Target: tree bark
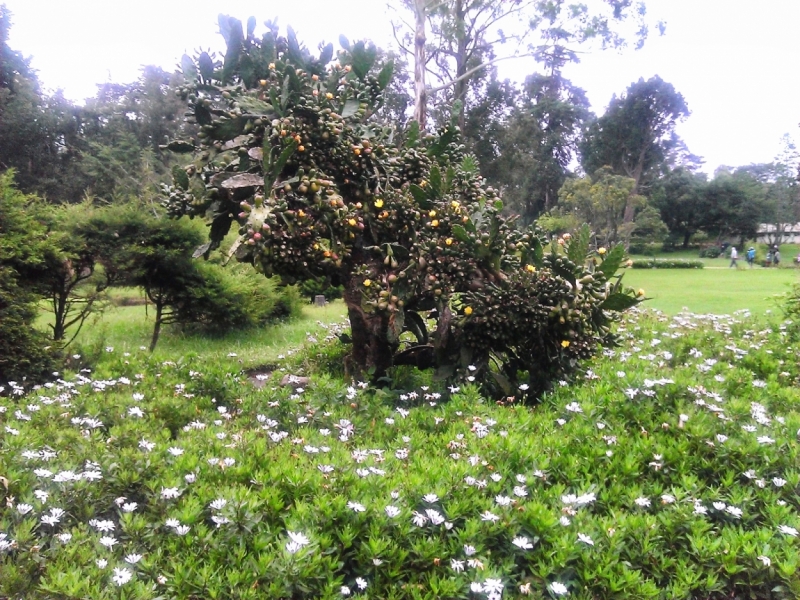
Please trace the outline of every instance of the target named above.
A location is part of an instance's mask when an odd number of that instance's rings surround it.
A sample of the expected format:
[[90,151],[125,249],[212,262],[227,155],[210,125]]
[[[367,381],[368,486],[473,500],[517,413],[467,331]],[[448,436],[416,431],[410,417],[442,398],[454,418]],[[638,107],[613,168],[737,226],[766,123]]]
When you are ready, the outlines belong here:
[[463,5],[463,0],[456,0],[455,10],[457,43],[456,72],[456,82],[454,92],[454,100],[461,102],[458,118],[459,127],[464,131],[465,125],[465,112],[466,98],[468,86],[468,80],[465,76],[467,69],[467,53],[468,43],[465,18],[466,17]]
[[426,42],[426,14],[427,0],[414,0],[415,22],[415,38],[414,42],[415,70],[415,100],[414,119],[418,122],[420,130],[424,130],[426,126],[427,98],[426,79],[425,72],[427,59],[425,46]]
[[156,303],[156,314],[154,328],[149,349],[150,352],[153,352],[157,344],[159,338],[161,326],[162,326],[163,310],[164,306],[160,303]]
[[345,364],[345,372],[347,376],[359,379],[369,378],[374,381],[383,377],[392,365],[392,358],[396,348],[388,341],[387,334],[389,325],[387,315],[383,312],[367,312],[361,307],[362,293],[364,286],[364,277],[351,276],[344,284],[344,301],[347,308],[347,314],[350,320],[350,330],[353,346]]
[[635,208],[633,198],[639,193],[640,183],[644,168],[644,164],[648,145],[644,145],[640,151],[635,167],[632,174],[635,184],[628,199],[624,213],[623,222],[627,224],[633,222],[635,214]]

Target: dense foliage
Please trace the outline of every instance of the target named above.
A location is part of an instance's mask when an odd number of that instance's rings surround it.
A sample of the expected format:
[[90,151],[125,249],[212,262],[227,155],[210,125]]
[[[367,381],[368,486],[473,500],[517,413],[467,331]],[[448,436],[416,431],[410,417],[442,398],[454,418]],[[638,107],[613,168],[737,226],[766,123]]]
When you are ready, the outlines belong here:
[[39,380],[50,373],[55,367],[55,357],[48,345],[46,337],[33,326],[39,312],[35,284],[43,266],[49,247],[45,234],[45,229],[30,213],[30,206],[35,203],[35,199],[24,195],[16,189],[13,183],[13,172],[0,173],[0,382],[12,380]]
[[163,325],[175,324],[203,329],[213,334],[239,328],[260,326],[275,318],[293,316],[299,308],[299,299],[294,292],[277,290],[275,283],[239,269],[231,270],[215,264],[194,260],[191,255],[193,249],[201,242],[203,233],[189,222],[176,222],[154,216],[134,206],[123,206],[94,211],[74,232],[85,241],[89,256],[103,267],[107,285],[136,287],[142,290],[154,309],[153,333],[149,349],[155,348]]
[[[333,285],[343,285],[351,326],[350,372],[382,377],[392,365],[405,364],[437,369],[440,377],[474,376],[506,395],[539,395],[555,377],[566,376],[601,343],[608,343],[611,315],[638,302],[614,277],[623,255],[621,248],[606,255],[590,253],[588,231],[548,244],[535,229],[521,230],[501,214],[503,206],[496,191],[484,185],[472,157],[464,154],[457,127],[452,124],[428,136],[415,125],[400,133],[372,117],[392,74],[391,62],[373,75],[377,50],[361,42],[352,45],[344,39],[338,63],[332,64],[332,44],[315,57],[299,45],[292,31],[284,39],[272,28],[259,40],[253,36],[254,21],[249,22],[246,34],[236,19],[221,18],[221,28],[229,47],[223,63],[215,63],[207,53],[183,60],[187,81],[181,92],[189,101],[191,117],[200,127],[195,163],[177,171],[166,204],[172,215],[206,215],[211,222],[211,240],[197,251],[197,255],[212,251],[235,223],[241,236],[232,253],[268,275],[277,274],[290,283],[323,277]],[[194,151],[194,141],[173,141],[171,148]]]
[[701,269],[705,266],[703,261],[697,260],[673,259],[636,259],[632,260],[630,264],[631,268],[640,269]]

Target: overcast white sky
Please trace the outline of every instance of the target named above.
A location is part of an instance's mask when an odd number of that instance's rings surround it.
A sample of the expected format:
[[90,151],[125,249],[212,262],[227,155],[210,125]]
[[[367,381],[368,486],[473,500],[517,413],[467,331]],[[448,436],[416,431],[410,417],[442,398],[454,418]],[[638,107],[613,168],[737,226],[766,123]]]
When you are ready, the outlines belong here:
[[[705,171],[712,172],[719,165],[734,166],[771,161],[780,149],[780,137],[786,132],[800,142],[800,77],[797,73],[797,62],[800,57],[800,0],[647,0],[650,15],[667,21],[666,36],[651,36],[643,51],[595,52],[584,56],[581,64],[568,67],[567,76],[586,90],[595,112],[601,114],[613,94],[623,92],[632,82],[658,74],[685,96],[693,115],[677,129],[692,152],[706,158]],[[314,49],[321,40],[336,42],[340,32],[352,39],[369,38],[382,47],[391,45],[391,31],[385,0],[189,0],[0,0],[13,12],[10,46],[30,57],[46,89],[62,89],[68,98],[79,101],[95,94],[95,84],[106,81],[127,82],[135,80],[142,65],[153,64],[172,70],[182,54],[200,47],[221,50],[224,44],[217,32],[217,15],[222,11],[245,21],[251,14],[261,22],[278,16],[280,26],[292,25],[306,44]],[[536,66],[519,60],[500,63],[500,76],[522,80]]]

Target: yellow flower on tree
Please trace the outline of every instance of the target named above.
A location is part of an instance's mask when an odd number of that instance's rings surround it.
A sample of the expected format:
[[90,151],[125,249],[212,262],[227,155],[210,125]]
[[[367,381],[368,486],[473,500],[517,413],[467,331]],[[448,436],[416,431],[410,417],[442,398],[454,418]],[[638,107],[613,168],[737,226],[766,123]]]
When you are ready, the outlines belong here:
[[642,297],[645,295],[645,290],[642,288],[640,288],[637,293],[637,296]]
[[468,306],[464,309],[464,314],[467,316],[471,315],[473,311],[472,307]]
[[437,227],[439,225],[439,221],[435,219],[432,221],[431,222],[431,226],[433,227]]
[[382,199],[377,199],[374,204],[376,208],[382,208],[384,205],[384,200]]
[[570,344],[570,341],[568,340],[563,340],[561,343],[562,348],[568,348]]
[[352,218],[348,220],[348,224],[353,227],[354,227],[358,224],[357,223],[356,219]]
[[365,279],[363,283],[364,286],[366,287],[370,287],[372,283],[370,279]]
[[605,247],[599,247],[597,251],[599,255],[604,255],[606,252],[607,251]]
[[445,241],[446,245],[451,246],[453,242],[453,239],[451,238],[447,238]]
[[536,269],[534,265],[528,264],[525,268],[528,272],[533,273],[537,270]]

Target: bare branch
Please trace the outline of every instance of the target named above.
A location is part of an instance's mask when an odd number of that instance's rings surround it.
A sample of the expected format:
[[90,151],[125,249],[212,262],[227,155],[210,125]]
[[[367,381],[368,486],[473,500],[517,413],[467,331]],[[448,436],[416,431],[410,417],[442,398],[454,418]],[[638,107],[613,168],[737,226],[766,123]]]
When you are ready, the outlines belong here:
[[506,60],[528,56],[532,56],[531,52],[524,54],[518,54],[501,57],[483,63],[469,70],[459,77],[451,81],[436,88],[429,89],[428,93],[432,94],[443,90],[454,85],[460,81],[467,79],[479,71],[493,64]]

